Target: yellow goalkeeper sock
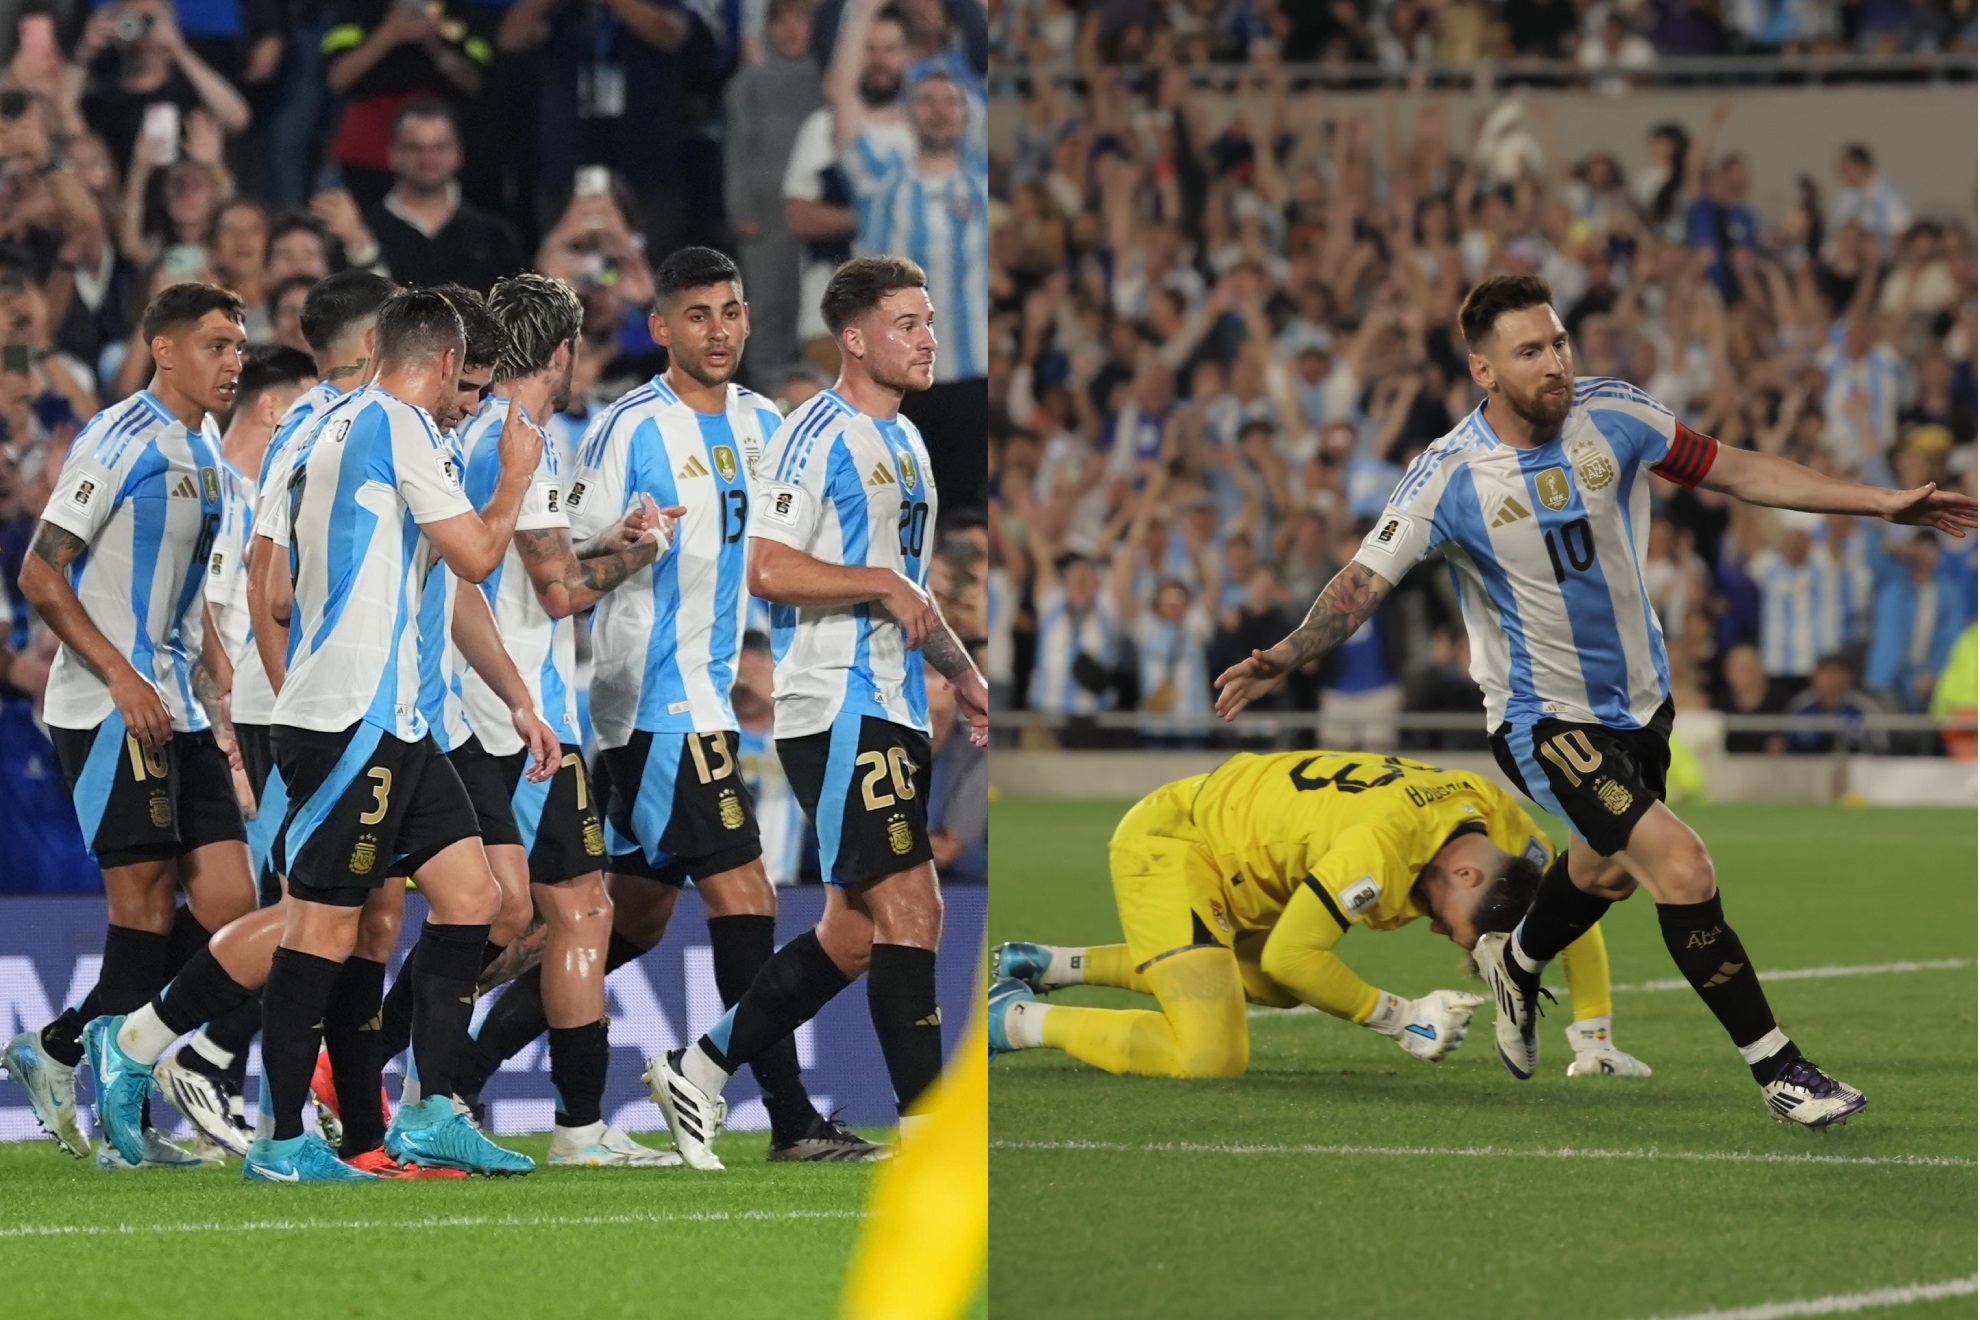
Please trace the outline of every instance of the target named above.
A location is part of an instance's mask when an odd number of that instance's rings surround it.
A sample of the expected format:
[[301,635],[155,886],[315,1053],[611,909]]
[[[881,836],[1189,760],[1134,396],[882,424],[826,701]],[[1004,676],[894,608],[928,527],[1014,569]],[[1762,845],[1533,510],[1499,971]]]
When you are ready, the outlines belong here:
[[1154,993],[1145,977],[1136,971],[1127,944],[1090,946],[1076,952],[1083,984],[1119,988],[1146,994]]
[[1601,930],[1598,925],[1591,927],[1563,950],[1562,959],[1576,1021],[1609,1016],[1611,1012],[1611,988],[1609,960]]
[[1158,959],[1140,975],[1161,1005],[1161,1011],[1096,1009],[1057,1005],[1045,1007],[1038,1027],[1043,1044],[1113,1073],[1182,1077],[1228,1077],[1241,1075],[1248,1067],[1248,1033],[1244,994],[1234,954],[1223,948],[1194,948]]

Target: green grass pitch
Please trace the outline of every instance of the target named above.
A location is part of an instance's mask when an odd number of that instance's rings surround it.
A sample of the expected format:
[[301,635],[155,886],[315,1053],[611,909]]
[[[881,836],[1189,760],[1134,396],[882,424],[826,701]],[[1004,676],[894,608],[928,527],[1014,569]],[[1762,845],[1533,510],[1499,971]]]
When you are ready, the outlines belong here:
[[[1566,991],[1542,1025],[1540,1074],[1521,1084],[1495,1058],[1488,1005],[1460,1051],[1440,1064],[1420,1063],[1376,1035],[1314,1013],[1252,1017],[1251,1072],[1230,1082],[1116,1078],[1045,1049],[1000,1058],[992,1065],[992,1310],[1033,1320],[1229,1316],[1432,1317],[1638,1320],[1970,1278],[1976,1269],[1975,816],[1970,812],[1725,804],[1681,809],[1713,849],[1730,921],[1765,972],[1960,959],[1957,968],[1775,981],[1767,989],[1778,1019],[1811,1056],[1870,1095],[1867,1112],[1827,1135],[1775,1125],[1718,1025],[1691,992],[1621,990],[1615,997],[1617,1043],[1654,1066],[1652,1079],[1566,1079]],[[1004,801],[992,808],[995,849],[991,939],[1081,944],[1118,941],[1104,843],[1127,803]],[[1352,931],[1337,951],[1375,985],[1410,995],[1461,985],[1458,950],[1420,922],[1395,932]],[[1617,985],[1675,979],[1647,896],[1638,894],[1604,922]],[[1971,1295],[1852,1313],[1917,1320],[1975,1315]],[[1523,1157],[1455,1151],[1655,1151],[1657,1158]],[[1061,991],[1067,1002],[1153,1005],[1121,991]],[[1738,1161],[1671,1158],[1708,1152],[1787,1157]],[[1176,1149],[1189,1144],[1266,1147],[1253,1153]]]
[[502,1139],[538,1159],[539,1169],[527,1178],[286,1188],[242,1183],[237,1161],[220,1170],[105,1173],[62,1155],[47,1141],[0,1145],[0,1315],[15,1320],[89,1316],[186,1317],[198,1320],[346,1320],[373,1317],[479,1320],[687,1316],[708,1320],[832,1316],[863,1211],[871,1170],[859,1166],[766,1164],[767,1133],[739,1133],[720,1140],[727,1171],[552,1169],[544,1166],[548,1137]]

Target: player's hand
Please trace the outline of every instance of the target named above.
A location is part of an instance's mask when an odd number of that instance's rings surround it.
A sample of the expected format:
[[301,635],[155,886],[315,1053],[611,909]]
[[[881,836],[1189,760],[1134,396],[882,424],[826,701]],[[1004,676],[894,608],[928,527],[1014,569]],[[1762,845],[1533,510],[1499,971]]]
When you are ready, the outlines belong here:
[[973,667],[960,678],[950,681],[956,697],[958,708],[969,722],[971,742],[978,747],[987,747],[989,739],[989,712],[987,686]]
[[541,460],[543,448],[543,433],[525,417],[526,404],[519,389],[512,399],[498,442],[498,461],[504,479],[514,480],[534,474]]
[[1229,722],[1248,705],[1277,691],[1292,668],[1294,659],[1282,643],[1267,650],[1253,650],[1251,657],[1230,667],[1213,682],[1219,693],[1215,703],[1216,714]]
[[1934,482],[1911,490],[1891,493],[1891,506],[1881,515],[1885,520],[1896,524],[1928,527],[1958,538],[1965,537],[1965,529],[1976,527],[1976,499],[1954,491],[1939,490]]
[[144,748],[154,751],[163,748],[173,735],[170,716],[155,686],[127,664],[108,676],[108,684],[112,699],[130,734],[136,737]]
[[520,706],[511,711],[512,724],[518,735],[524,740],[531,761],[524,775],[530,783],[542,783],[554,777],[561,763],[562,746],[556,734],[531,706]]
[[877,602],[902,628],[906,635],[906,647],[910,650],[918,649],[939,623],[935,608],[929,596],[905,576],[894,572],[892,581]]
[[1401,1002],[1379,1027],[1372,1018],[1369,1025],[1394,1040],[1413,1057],[1427,1061],[1439,1061],[1455,1050],[1465,1039],[1475,1009],[1485,1002],[1481,996],[1461,991],[1438,990],[1418,1000]]

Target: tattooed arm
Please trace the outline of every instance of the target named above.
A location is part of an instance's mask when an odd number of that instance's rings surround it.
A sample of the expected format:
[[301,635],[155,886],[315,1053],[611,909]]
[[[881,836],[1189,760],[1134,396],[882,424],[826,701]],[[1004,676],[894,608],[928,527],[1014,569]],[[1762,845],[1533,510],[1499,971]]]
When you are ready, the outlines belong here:
[[82,538],[43,519],[19,575],[22,594],[61,641],[89,670],[108,684],[110,694],[129,731],[148,748],[161,748],[172,736],[171,720],[157,689],[94,624],[68,581],[67,568],[89,548]]
[[497,987],[515,980],[540,963],[547,937],[547,927],[540,917],[533,917],[530,926],[506,947],[500,955],[481,972],[477,988],[477,995],[484,994]]
[[661,544],[648,536],[626,547],[589,558],[579,558],[574,552],[567,528],[544,528],[515,532],[515,545],[530,577],[540,603],[553,618],[564,618],[588,608],[636,571],[654,562]]
[[925,660],[950,682],[956,694],[959,708],[970,724],[972,741],[978,746],[988,746],[988,711],[987,688],[967,652],[941,614],[939,607],[931,600],[930,605],[936,616],[936,623],[921,647]]
[[1319,658],[1353,634],[1372,616],[1393,585],[1358,562],[1350,562],[1323,590],[1298,629],[1267,651],[1254,651],[1251,657],[1228,669],[1214,681],[1220,690],[1216,705],[1217,713],[1226,720],[1232,719],[1250,703],[1275,691],[1291,671]]

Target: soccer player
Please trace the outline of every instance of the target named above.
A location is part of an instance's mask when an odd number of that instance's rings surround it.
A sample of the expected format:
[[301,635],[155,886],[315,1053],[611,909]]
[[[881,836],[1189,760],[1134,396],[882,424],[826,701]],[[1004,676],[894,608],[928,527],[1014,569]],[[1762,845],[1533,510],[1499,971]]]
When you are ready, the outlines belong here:
[[277,696],[274,746],[293,804],[280,841],[289,884],[286,926],[263,991],[265,1068],[273,1109],[274,1135],[257,1141],[246,1159],[246,1177],[283,1182],[368,1179],[302,1128],[301,1112],[333,987],[357,941],[360,905],[389,877],[410,872],[431,911],[411,957],[416,984],[412,1050],[433,1094],[395,1113],[385,1143],[392,1157],[486,1173],[527,1173],[534,1162],[488,1142],[448,1100],[452,1068],[465,1041],[474,984],[499,898],[458,773],[437,751],[418,706],[419,541],[426,539],[464,581],[479,583],[500,565],[541,456],[542,435],[523,418],[544,405],[543,391],[515,400],[501,443],[500,477],[488,506],[478,515],[461,489],[459,471],[431,420],[456,391],[464,341],[460,315],[436,292],[396,293],[379,312],[375,335],[378,377],[322,413],[292,483],[291,536],[296,564],[294,660]]
[[[1390,931],[1427,915],[1434,931],[1469,949],[1482,931],[1509,929],[1524,910],[1554,850],[1513,797],[1481,777],[1391,756],[1320,751],[1236,756],[1215,771],[1163,787],[1130,810],[1109,842],[1110,866],[1126,944],[1080,949],[1009,943],[996,949],[989,1012],[991,1047],[999,1051],[1048,1045],[1112,1072],[1191,1077],[1240,1075],[1249,1063],[1245,1001],[1283,1008],[1305,1003],[1389,1037],[1415,1058],[1438,1061],[1462,1043],[1478,996],[1443,989],[1414,1000],[1376,988],[1356,975],[1333,950],[1353,924]],[[1580,1020],[1569,1033],[1577,1054],[1569,1075],[1648,1075],[1647,1066],[1614,1048],[1608,1022],[1607,952],[1585,935],[1569,953],[1568,972]],[[1075,984],[1104,984],[1157,996],[1160,1012],[1047,1006],[1032,994]]]
[[869,1006],[900,1108],[905,1116],[942,1067],[935,973],[942,907],[925,818],[930,751],[926,693],[917,647],[953,685],[979,743],[987,741],[987,695],[982,680],[925,589],[937,507],[926,449],[917,430],[898,414],[904,395],[932,383],[937,345],[924,271],[903,257],[868,257],[849,261],[834,274],[821,308],[843,354],[839,381],[786,418],[762,457],[749,530],[748,590],[773,603],[778,752],[794,790],[819,830],[822,869],[830,886],[821,922],[776,953],[735,1006],[691,1047],[649,1060],[647,1079],[688,1166],[722,1168],[711,1144],[721,1127],[721,1091],[735,1069],[790,1035],[863,971],[869,972]]
[[1543,279],[1522,276],[1489,278],[1472,288],[1458,314],[1473,379],[1489,394],[1485,403],[1413,462],[1356,557],[1325,589],[1295,633],[1222,673],[1217,710],[1228,719],[1356,631],[1409,568],[1440,547],[1458,580],[1497,763],[1524,793],[1571,825],[1570,847],[1549,867],[1530,910],[1513,933],[1483,936],[1475,954],[1498,1007],[1495,1028],[1501,1058],[1517,1079],[1535,1071],[1540,968],[1640,884],[1651,892],[1671,958],[1738,1047],[1774,1119],[1817,1127],[1839,1122],[1865,1107],[1865,1096],[1808,1061],[1775,1022],[1751,958],[1725,917],[1710,855],[1697,835],[1663,804],[1673,710],[1664,642],[1642,582],[1650,494],[1644,472],[1766,506],[1879,517],[1961,536],[1976,523],[1974,499],[1928,485],[1900,493],[1827,477],[1785,459],[1729,446],[1689,429],[1649,395],[1616,378],[1575,381],[1571,346]]
[[[244,826],[227,759],[211,728],[230,678],[219,638],[206,628],[201,583],[225,513],[218,435],[208,418],[233,406],[245,342],[242,304],[233,294],[210,285],[186,283],[166,287],[144,310],[141,327],[155,366],[150,386],[93,418],[72,445],[20,575],[21,592],[63,643],[49,671],[45,715],[87,846],[103,870],[109,921],[99,982],[83,1001],[40,1030],[20,1033],[5,1048],[7,1074],[26,1091],[39,1122],[71,1155],[91,1153],[74,1112],[75,1069],[85,1050],[86,1023],[139,1007],[220,927],[254,906]],[[128,1150],[98,1150],[98,1167],[197,1165],[198,1159],[151,1130],[139,1109]],[[181,888],[188,905],[174,908]]]
[[[587,434],[564,500],[580,541],[605,533],[627,508],[657,502],[681,513],[673,551],[598,603],[593,616],[592,714],[600,749],[594,783],[603,795],[616,846],[611,864],[614,917],[606,972],[654,948],[664,933],[679,886],[692,878],[706,908],[718,993],[733,1005],[775,953],[776,896],[765,870],[752,797],[742,779],[739,730],[731,698],[748,601],[744,580],[750,477],[781,419],[766,400],[732,383],[750,331],[740,274],[727,255],[692,246],[671,254],[655,272],[656,300],[649,329],[670,354],[668,372],[616,401]],[[805,1091],[794,1041],[773,1042],[753,1063],[772,1127],[771,1160],[874,1159],[884,1151],[816,1111]],[[542,1030],[555,951],[545,951],[545,972],[523,978],[490,1010],[464,1069],[477,1093],[489,1074]]]

